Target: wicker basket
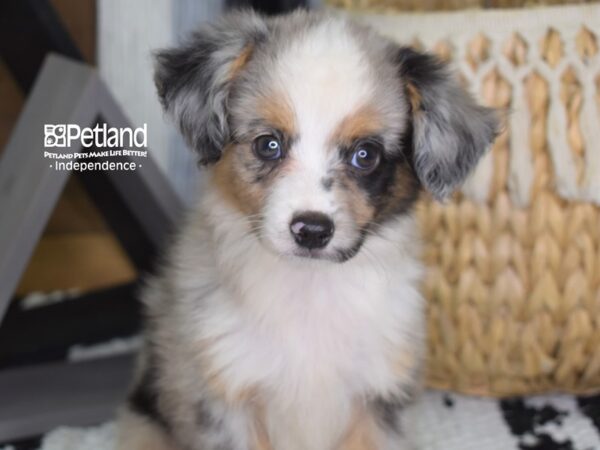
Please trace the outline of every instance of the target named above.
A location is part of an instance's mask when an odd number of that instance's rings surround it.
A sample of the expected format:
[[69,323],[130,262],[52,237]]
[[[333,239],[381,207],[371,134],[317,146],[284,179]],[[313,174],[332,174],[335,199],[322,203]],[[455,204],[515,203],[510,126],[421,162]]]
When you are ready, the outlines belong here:
[[600,36],[600,6],[578,6],[516,11],[470,11],[466,13],[381,15],[360,13],[358,17],[395,39],[437,52],[443,59],[452,59],[466,85],[486,104],[507,109],[506,129],[463,190],[444,206],[426,199],[419,205],[418,215],[425,237],[425,259],[429,268],[424,290],[429,301],[429,345],[428,386],[481,395],[501,396],[556,390],[582,394],[600,390],[600,163],[600,57],[597,40]]

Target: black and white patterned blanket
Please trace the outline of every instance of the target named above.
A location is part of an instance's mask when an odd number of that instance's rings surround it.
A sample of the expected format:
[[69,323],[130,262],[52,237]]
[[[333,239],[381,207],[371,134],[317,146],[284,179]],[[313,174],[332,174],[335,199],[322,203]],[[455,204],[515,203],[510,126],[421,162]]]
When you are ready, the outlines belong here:
[[481,399],[436,392],[429,392],[418,406],[417,435],[419,439],[420,448],[424,450],[592,450],[600,450],[600,396],[581,398],[569,396],[542,396],[498,401],[489,399]]
[[[544,396],[499,401],[488,399],[474,398],[440,392],[429,391],[416,406],[415,432],[420,450],[600,450],[600,397]],[[112,422],[98,427],[85,429],[62,428],[49,433],[42,441],[40,450],[114,450],[115,427]]]

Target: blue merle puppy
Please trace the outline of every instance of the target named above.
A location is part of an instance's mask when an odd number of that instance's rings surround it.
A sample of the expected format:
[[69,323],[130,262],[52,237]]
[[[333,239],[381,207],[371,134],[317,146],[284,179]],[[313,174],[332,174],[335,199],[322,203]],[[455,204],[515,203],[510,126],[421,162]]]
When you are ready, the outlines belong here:
[[143,295],[147,316],[146,341],[129,401],[121,416],[120,450],[405,450],[411,448],[402,411],[418,383],[424,347],[424,304],[418,288],[421,275],[418,235],[411,210],[421,190],[443,200],[459,186],[495,137],[498,123],[494,111],[477,105],[436,58],[395,44],[346,18],[301,11],[269,19],[248,11],[233,13],[193,34],[184,45],[157,53],[155,79],[162,104],[204,166],[202,195],[170,251],[159,275],[150,280]]

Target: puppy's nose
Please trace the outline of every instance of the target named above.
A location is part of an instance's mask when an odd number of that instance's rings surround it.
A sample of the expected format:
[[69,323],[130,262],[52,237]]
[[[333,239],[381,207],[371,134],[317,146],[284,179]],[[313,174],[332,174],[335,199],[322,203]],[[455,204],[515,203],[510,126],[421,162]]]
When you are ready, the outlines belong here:
[[290,225],[290,230],[297,244],[303,247],[310,249],[321,248],[325,247],[333,235],[334,231],[334,223],[327,215],[317,212],[304,212],[294,216]]

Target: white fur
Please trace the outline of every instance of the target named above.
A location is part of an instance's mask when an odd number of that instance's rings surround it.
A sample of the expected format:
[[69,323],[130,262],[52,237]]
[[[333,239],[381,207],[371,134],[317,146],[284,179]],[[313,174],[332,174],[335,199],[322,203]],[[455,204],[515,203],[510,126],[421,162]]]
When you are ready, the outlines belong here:
[[[216,191],[208,191],[200,212],[193,216],[173,259],[179,262],[175,290],[181,293],[175,320],[189,342],[211,341],[210,358],[232,397],[245,386],[259,386],[266,400],[267,427],[275,448],[281,450],[330,448],[348,425],[353,403],[357,398],[390,393],[402,382],[410,382],[408,369],[405,381],[393,365],[396,360],[420,354],[422,342],[422,302],[417,287],[421,269],[415,258],[415,240],[412,219],[408,217],[397,220],[382,230],[382,237],[369,237],[358,255],[342,265],[324,261],[282,258],[264,248],[248,230],[246,219],[227,205]],[[213,285],[219,286],[199,303],[197,295]]]

